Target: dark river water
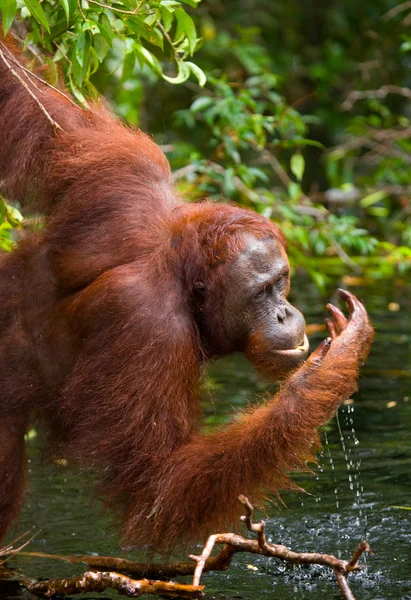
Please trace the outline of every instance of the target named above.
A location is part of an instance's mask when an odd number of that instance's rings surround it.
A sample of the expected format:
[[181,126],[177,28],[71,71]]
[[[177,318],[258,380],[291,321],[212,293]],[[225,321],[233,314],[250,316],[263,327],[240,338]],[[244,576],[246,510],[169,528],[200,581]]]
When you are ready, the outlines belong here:
[[[367,557],[366,571],[351,576],[352,588],[357,600],[411,600],[411,509],[411,469],[411,286],[400,282],[356,287],[351,290],[364,299],[378,334],[371,354],[362,372],[359,391],[351,404],[345,404],[323,434],[324,446],[313,475],[305,474],[294,477],[311,495],[288,493],[283,495],[286,506],[279,508],[273,505],[268,510],[267,532],[270,541],[285,544],[294,550],[325,552],[348,558],[359,541],[366,537],[375,555]],[[107,515],[102,516],[99,506],[92,496],[90,479],[69,467],[44,464],[35,438],[30,443],[31,486],[20,521],[11,537],[28,530],[40,531],[29,550],[58,554],[94,553],[143,559],[143,554],[122,548]],[[253,600],[265,597],[287,600],[340,598],[333,575],[323,567],[287,567],[276,560],[238,554],[228,572],[208,574],[202,577],[209,597]],[[265,386],[241,357],[231,357],[211,367],[209,385],[215,402],[204,401],[207,424],[211,427],[226,420],[232,412],[265,391]],[[81,573],[85,568],[57,561],[18,556],[9,563],[22,574],[37,578],[61,577]],[[320,298],[310,285],[304,284],[302,293],[292,299],[304,313],[309,324],[321,323],[325,313],[325,299]],[[14,580],[0,581],[0,600],[29,597]],[[316,333],[310,337],[313,348],[325,334]],[[105,593],[103,597],[114,597],[114,593]]]

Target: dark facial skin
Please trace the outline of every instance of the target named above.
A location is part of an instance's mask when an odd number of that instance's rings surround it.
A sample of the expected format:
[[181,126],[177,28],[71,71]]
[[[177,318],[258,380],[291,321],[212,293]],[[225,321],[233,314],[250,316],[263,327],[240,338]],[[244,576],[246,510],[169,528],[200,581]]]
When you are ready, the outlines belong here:
[[[305,322],[301,313],[286,300],[290,288],[289,273],[289,264],[286,252],[280,241],[274,238],[258,239],[250,235],[245,235],[245,249],[232,261],[224,266],[224,275],[214,289],[205,290],[204,304],[202,310],[203,324],[206,320],[211,332],[219,331],[220,349],[214,343],[213,354],[219,355],[235,351],[248,352],[251,343],[255,351],[264,353],[272,365],[273,372],[283,374],[296,367],[307,355],[308,343],[305,334]],[[216,297],[220,297],[219,310],[212,301]]]

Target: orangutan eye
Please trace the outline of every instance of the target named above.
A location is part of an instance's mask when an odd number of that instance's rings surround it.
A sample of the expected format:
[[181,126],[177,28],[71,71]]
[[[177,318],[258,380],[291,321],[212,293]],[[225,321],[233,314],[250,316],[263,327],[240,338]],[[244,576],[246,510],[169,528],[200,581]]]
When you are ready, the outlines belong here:
[[287,270],[288,271],[284,271],[277,280],[276,283],[277,286],[282,286],[286,284],[288,280],[289,275],[289,271]]
[[267,295],[271,295],[271,294],[273,291],[273,285],[271,284],[267,284],[269,285],[266,285],[257,292],[255,297],[258,298],[260,298]]

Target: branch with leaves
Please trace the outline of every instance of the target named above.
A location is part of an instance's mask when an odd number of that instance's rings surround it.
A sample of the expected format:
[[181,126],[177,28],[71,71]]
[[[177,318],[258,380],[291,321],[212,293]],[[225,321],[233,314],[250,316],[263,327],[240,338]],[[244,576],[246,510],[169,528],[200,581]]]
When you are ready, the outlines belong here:
[[0,2],[3,32],[5,36],[15,21],[26,23],[25,40],[47,51],[52,57],[49,63],[60,63],[67,81],[75,97],[84,105],[88,94],[96,94],[90,79],[109,54],[117,60],[125,78],[130,77],[138,65],[140,69],[146,67],[169,82],[176,84],[184,82],[193,74],[201,87],[205,84],[206,78],[203,71],[190,60],[200,43],[193,19],[187,11],[185,5],[195,8],[201,0],[109,0],[102,2],[95,0],[72,2],[65,0],[25,0],[17,4],[15,0],[8,2]]

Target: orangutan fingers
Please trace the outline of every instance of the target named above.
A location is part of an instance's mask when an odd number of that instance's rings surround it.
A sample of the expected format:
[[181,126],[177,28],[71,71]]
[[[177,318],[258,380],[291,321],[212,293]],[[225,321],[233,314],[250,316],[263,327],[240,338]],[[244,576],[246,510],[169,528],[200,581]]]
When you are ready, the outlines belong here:
[[330,336],[325,339],[319,345],[311,354],[309,358],[306,362],[296,374],[303,373],[303,372],[307,373],[307,369],[310,370],[310,369],[320,367],[330,348],[331,348],[332,340]]
[[349,314],[348,318],[350,321],[354,319],[366,320],[368,323],[368,316],[366,311],[363,305],[356,296],[346,290],[338,289],[337,292],[338,296],[343,300],[347,307]]
[[328,336],[327,338],[320,343],[320,344],[312,354],[311,357],[312,359],[316,364],[317,365],[321,364],[323,360],[327,354],[330,348],[332,343],[332,339]]
[[332,339],[334,339],[338,336],[337,335],[335,328],[334,323],[331,319],[325,318],[325,320],[326,326],[330,335]]
[[338,335],[346,329],[348,323],[347,319],[340,309],[331,304],[327,304],[326,307],[330,314],[331,315],[334,327],[337,334]]

